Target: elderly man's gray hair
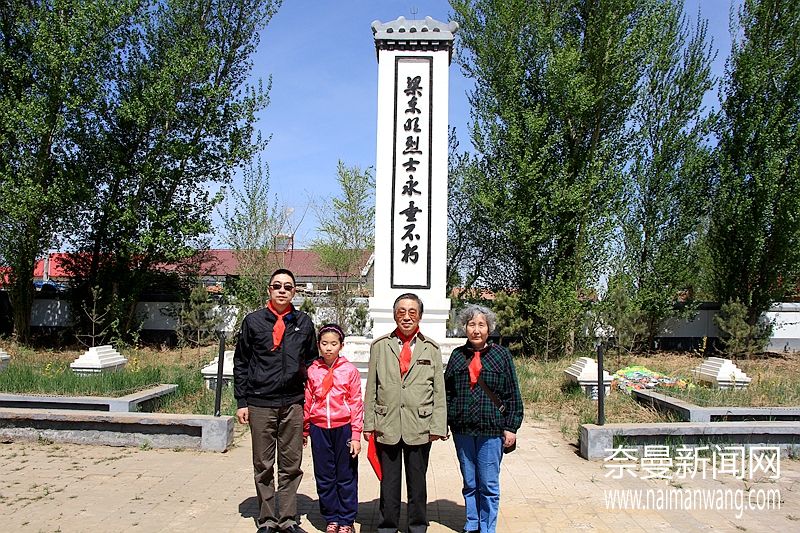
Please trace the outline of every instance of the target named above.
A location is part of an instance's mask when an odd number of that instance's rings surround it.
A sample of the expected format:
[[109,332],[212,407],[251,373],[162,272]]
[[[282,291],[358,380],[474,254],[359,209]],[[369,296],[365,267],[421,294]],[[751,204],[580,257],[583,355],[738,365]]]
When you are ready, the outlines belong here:
[[470,304],[459,313],[458,322],[465,330],[467,323],[477,315],[484,315],[488,328],[490,334],[494,331],[497,323],[497,318],[494,312],[488,308],[480,305]]

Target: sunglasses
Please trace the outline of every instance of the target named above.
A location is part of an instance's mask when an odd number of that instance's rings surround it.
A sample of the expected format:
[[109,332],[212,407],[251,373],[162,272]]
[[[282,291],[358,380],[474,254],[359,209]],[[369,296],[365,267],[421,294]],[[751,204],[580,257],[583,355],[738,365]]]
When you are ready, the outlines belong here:
[[286,283],[282,284],[277,282],[270,285],[271,289],[276,290],[276,291],[281,289],[282,288],[287,291],[291,291],[294,289],[294,285],[290,283]]

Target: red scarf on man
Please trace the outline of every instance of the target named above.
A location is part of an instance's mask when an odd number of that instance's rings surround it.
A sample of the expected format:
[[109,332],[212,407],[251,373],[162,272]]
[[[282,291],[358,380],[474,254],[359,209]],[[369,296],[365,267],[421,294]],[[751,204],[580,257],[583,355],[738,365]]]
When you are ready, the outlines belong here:
[[274,307],[270,300],[267,307],[277,318],[273,330],[273,351],[278,349],[283,339],[286,327],[285,328],[284,317],[290,313],[293,309],[292,305],[290,304],[283,313],[279,313]]
[[417,327],[407,338],[398,327],[395,331],[397,336],[403,343],[400,353],[399,361],[401,377],[405,375],[409,370],[412,356],[411,342],[419,331],[419,327]]

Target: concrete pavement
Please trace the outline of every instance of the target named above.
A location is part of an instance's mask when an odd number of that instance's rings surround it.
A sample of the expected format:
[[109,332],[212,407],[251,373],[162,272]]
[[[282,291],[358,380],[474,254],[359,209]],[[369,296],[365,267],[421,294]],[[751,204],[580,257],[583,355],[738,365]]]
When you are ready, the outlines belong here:
[[[125,532],[207,531],[212,532],[255,532],[254,520],[257,510],[251,467],[249,434],[238,427],[235,447],[224,453],[53,444],[44,441],[0,443],[0,531]],[[504,457],[501,478],[501,507],[498,532],[567,531],[791,531],[800,529],[800,462],[782,458],[779,479],[739,479],[723,473],[714,478],[673,481],[642,479],[642,471],[617,479],[604,461],[588,462],[578,457],[576,447],[565,441],[554,422],[526,421],[519,433],[518,451]],[[452,441],[433,443],[428,476],[430,532],[459,532],[464,524],[464,508],[461,496],[461,480]],[[706,506],[697,501],[676,510],[654,499],[649,509],[609,509],[606,499],[610,494],[649,492],[653,494],[703,492],[720,497]],[[378,482],[362,453],[360,459],[359,486],[360,504],[356,531],[374,531],[378,521]],[[298,494],[303,528],[309,532],[324,531],[325,525],[318,512],[310,449],[304,451],[304,476]],[[759,496],[780,493],[780,509],[758,510]]]

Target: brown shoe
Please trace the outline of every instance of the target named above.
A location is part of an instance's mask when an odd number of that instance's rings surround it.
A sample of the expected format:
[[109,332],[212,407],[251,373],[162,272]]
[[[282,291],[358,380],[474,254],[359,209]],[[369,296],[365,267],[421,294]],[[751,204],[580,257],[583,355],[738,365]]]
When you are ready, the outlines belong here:
[[340,530],[338,523],[328,523],[326,529],[326,533],[338,533]]

